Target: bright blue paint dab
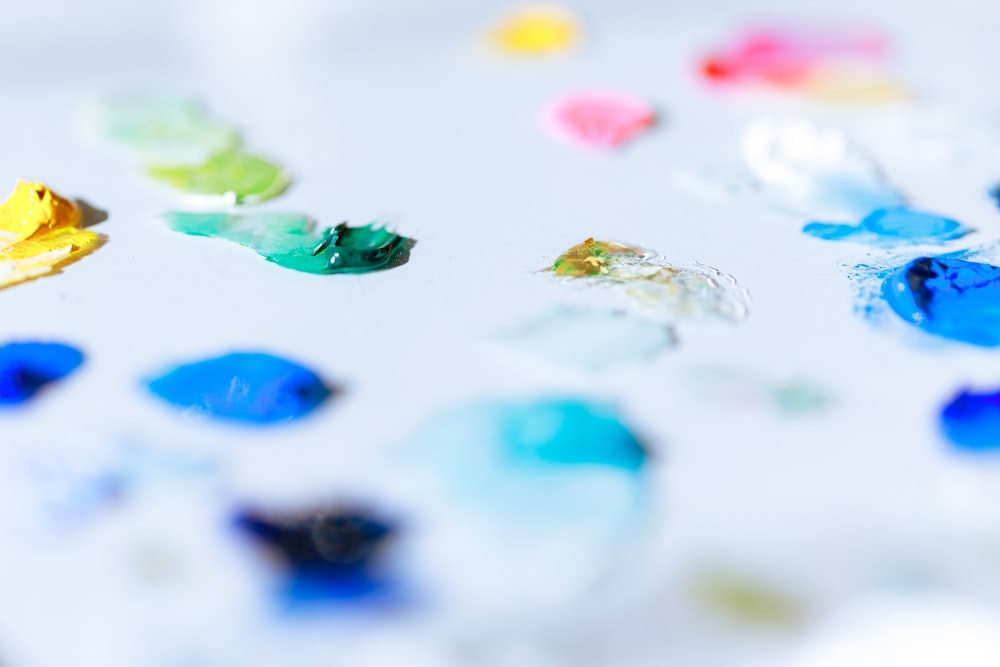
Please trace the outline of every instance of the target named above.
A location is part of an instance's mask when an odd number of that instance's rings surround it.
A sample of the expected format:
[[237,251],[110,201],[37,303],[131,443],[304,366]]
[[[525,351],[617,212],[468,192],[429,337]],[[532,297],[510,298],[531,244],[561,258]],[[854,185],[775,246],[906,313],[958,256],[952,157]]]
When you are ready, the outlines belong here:
[[971,452],[978,452],[1000,450],[1000,390],[980,394],[964,389],[943,408],[941,415],[941,427],[948,439],[959,449]]
[[902,318],[932,334],[977,345],[991,347],[1000,345],[1000,268],[989,264],[944,257],[922,257],[908,263],[888,276],[882,284],[882,293],[892,310]]
[[312,411],[330,396],[330,390],[315,373],[304,367],[288,360],[262,353],[232,353],[219,357],[180,366],[160,377],[149,382],[149,388],[154,394],[168,402],[192,412],[215,418],[261,424],[266,424],[294,420]]
[[63,344],[30,342],[15,342],[0,347],[0,405],[10,405],[23,403],[29,400],[41,389],[48,384],[65,378],[83,363],[83,354],[77,349]]
[[847,241],[877,245],[918,244],[939,243],[956,239],[966,235],[973,230],[954,220],[902,206],[876,209],[863,218],[858,225],[853,225],[812,222],[803,227],[803,233],[826,240]]

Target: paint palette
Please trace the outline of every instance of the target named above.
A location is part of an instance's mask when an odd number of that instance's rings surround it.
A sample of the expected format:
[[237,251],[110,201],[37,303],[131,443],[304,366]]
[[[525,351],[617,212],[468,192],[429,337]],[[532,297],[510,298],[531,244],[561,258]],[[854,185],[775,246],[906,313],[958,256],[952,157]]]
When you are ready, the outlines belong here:
[[0,215],[0,666],[60,667],[81,661],[105,667],[186,667],[347,665],[705,667],[987,666],[1000,665],[1000,453],[996,319],[1000,309],[1000,90],[981,81],[982,63],[997,62],[996,7],[972,2],[952,6],[947,24],[899,0],[839,3],[836,18],[789,3],[724,3],[681,10],[653,2],[537,6],[448,2],[178,2],[154,8],[107,0],[98,9],[65,4],[59,22],[29,6],[8,8],[7,63],[25,63],[4,73],[2,185],[12,191]]

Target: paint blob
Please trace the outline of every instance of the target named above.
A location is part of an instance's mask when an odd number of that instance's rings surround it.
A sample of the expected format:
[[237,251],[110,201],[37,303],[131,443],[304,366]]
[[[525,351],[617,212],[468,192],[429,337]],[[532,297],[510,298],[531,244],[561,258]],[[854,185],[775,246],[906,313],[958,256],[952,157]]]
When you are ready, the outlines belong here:
[[1000,207],[1000,183],[989,190],[989,196],[994,200],[998,207]]
[[492,33],[491,38],[495,46],[506,53],[529,56],[542,56],[562,54],[573,50],[582,39],[584,31],[583,24],[577,16],[565,8],[553,5],[539,5],[519,8],[502,19]]
[[247,214],[174,212],[165,214],[164,218],[171,229],[185,234],[223,239],[252,249],[268,261],[293,270],[317,274],[334,273],[366,273],[395,267],[407,262],[409,251],[415,242],[373,223],[358,227],[350,227],[344,222],[332,228],[318,230],[314,221],[304,214],[273,212]]
[[283,193],[291,183],[290,178],[280,166],[262,157],[241,151],[230,151],[214,155],[199,165],[155,166],[148,168],[149,175],[153,178],[167,183],[179,190],[188,194],[220,199],[223,204],[254,204],[269,200]]
[[33,342],[13,342],[0,347],[0,405],[20,404],[28,401],[47,385],[59,381],[73,373],[83,363],[83,355],[78,349],[64,344]]
[[920,257],[895,270],[883,281],[882,294],[889,306],[899,317],[931,334],[980,346],[993,347],[1000,345],[1000,267],[988,264],[947,257]]
[[300,418],[314,410],[332,394],[331,389],[312,371],[294,362],[264,353],[243,353],[239,352],[179,366],[161,376],[150,381],[148,387],[153,394],[191,415],[254,424],[267,424],[285,422]]
[[102,240],[99,234],[81,228],[83,220],[80,207],[73,201],[59,196],[43,184],[18,181],[14,191],[0,207],[0,288],[56,272],[63,266],[73,262],[97,248]]
[[982,393],[975,392],[969,389],[964,389],[951,399],[941,412],[940,422],[943,432],[956,448],[970,452],[990,452],[1000,449],[1000,390]]
[[798,604],[788,596],[765,583],[739,574],[719,571],[702,574],[696,584],[696,593],[701,604],[708,610],[742,625],[760,627],[788,627],[796,625],[801,619],[803,613]]
[[280,559],[288,573],[288,595],[294,602],[328,599],[355,599],[385,592],[391,585],[380,563],[397,531],[396,526],[368,512],[347,507],[319,507],[296,513],[271,514],[248,510],[240,512],[235,519],[236,526]]
[[889,246],[899,244],[937,244],[963,237],[972,231],[957,221],[937,215],[914,210],[907,207],[896,207],[887,209],[876,209],[862,219],[858,225],[814,222],[807,224],[803,229],[804,233],[825,240],[845,240],[879,246]]
[[544,115],[544,123],[550,132],[559,138],[590,147],[611,148],[624,144],[650,128],[656,123],[656,113],[648,103],[635,96],[611,92],[584,92],[570,95],[559,100],[549,106]]
[[701,73],[708,80],[718,85],[745,89],[762,88],[794,93],[828,101],[875,103],[894,101],[906,96],[906,91],[883,71],[883,62],[889,49],[887,41],[879,31],[859,26],[809,25],[793,26],[765,25],[747,30],[728,45],[710,54],[701,64]]
[[749,296],[732,277],[704,265],[677,266],[669,263],[652,251],[615,242],[599,241],[589,238],[560,255],[547,270],[560,277],[594,286],[617,288],[625,293],[633,307],[660,321],[671,322],[688,319],[716,319],[736,323],[745,320],[749,307]]
[[669,328],[661,324],[630,316],[620,311],[561,306],[544,313],[503,336],[502,340],[513,349],[531,358],[562,367],[599,371],[622,364],[649,359],[673,345],[673,337]]

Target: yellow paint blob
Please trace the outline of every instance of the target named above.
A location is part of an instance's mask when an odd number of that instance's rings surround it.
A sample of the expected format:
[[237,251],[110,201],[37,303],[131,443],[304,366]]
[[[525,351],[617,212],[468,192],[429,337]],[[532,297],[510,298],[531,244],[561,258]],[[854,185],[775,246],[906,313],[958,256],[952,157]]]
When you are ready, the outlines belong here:
[[523,7],[504,18],[492,34],[493,41],[501,50],[511,53],[530,55],[544,55],[560,53],[571,50],[581,41],[584,29],[582,23],[578,17],[562,7],[545,5]]
[[902,85],[879,72],[860,68],[854,69],[842,69],[821,70],[809,76],[799,85],[805,94],[825,102],[857,104],[878,104],[902,101],[912,97]]
[[78,205],[71,200],[61,197],[42,184],[19,181],[13,193],[0,207],[0,288],[5,287],[49,273],[95,249],[100,243],[100,235],[80,228],[82,214]]

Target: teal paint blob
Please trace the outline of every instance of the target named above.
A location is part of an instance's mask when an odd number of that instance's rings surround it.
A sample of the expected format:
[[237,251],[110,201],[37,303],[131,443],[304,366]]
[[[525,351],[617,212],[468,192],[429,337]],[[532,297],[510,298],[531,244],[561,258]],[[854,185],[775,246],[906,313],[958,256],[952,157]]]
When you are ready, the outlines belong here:
[[151,392],[165,401],[183,409],[188,413],[211,418],[255,424],[269,424],[291,421],[302,417],[315,409],[330,397],[332,392],[315,373],[297,363],[264,353],[233,353],[180,366],[147,383]]
[[891,273],[882,283],[882,295],[892,310],[904,320],[934,335],[985,347],[1000,347],[1000,268],[993,265],[947,257],[921,257],[910,262]]
[[846,241],[882,246],[906,244],[921,244],[940,243],[960,238],[974,231],[954,220],[936,215],[919,211],[903,206],[887,208],[879,208],[866,215],[858,225],[812,222],[803,227],[803,233],[825,240]]
[[318,230],[314,221],[305,215],[295,213],[269,212],[241,214],[171,212],[163,216],[170,229],[186,234],[223,239],[252,249],[268,261],[293,270],[317,274],[340,273],[366,273],[392,268],[405,263],[415,242],[372,223],[354,228],[342,223],[332,228]]

